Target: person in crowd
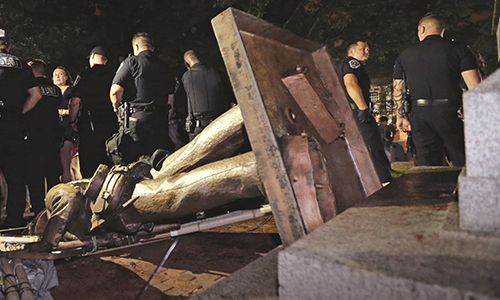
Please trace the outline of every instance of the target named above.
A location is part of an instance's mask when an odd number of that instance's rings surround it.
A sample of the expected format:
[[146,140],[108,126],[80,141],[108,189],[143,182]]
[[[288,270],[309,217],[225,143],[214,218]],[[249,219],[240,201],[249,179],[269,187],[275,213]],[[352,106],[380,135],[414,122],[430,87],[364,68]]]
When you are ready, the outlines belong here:
[[392,180],[390,163],[385,153],[379,129],[371,111],[370,86],[370,78],[363,64],[369,57],[369,46],[365,41],[357,40],[349,44],[347,52],[347,56],[336,68],[341,84],[346,94],[357,124],[370,153],[376,171],[380,180],[384,184]]
[[194,50],[190,50],[184,53],[184,60],[187,70],[182,77],[182,80],[188,101],[188,115],[186,119],[186,130],[189,134],[190,141],[206,127],[211,122],[221,114],[229,109],[231,105],[231,101],[228,95],[228,89],[219,72],[213,68],[207,66],[199,60]]
[[[418,37],[420,42],[409,47],[400,54],[395,63],[393,77],[393,95],[397,112],[397,128],[401,131],[410,131],[416,150],[418,164],[422,166],[439,166],[443,164],[443,156],[446,148],[447,154],[454,166],[465,166],[465,149],[463,124],[457,112],[462,103],[462,90],[460,86],[460,79],[462,75],[469,90],[475,87],[481,80],[475,56],[468,47],[458,42],[444,39],[446,21],[444,17],[430,12],[420,20],[418,27]],[[405,102],[410,101],[411,112],[405,111]]]
[[32,210],[36,215],[46,207],[44,202],[46,190],[48,190],[60,182],[61,168],[61,163],[59,147],[60,138],[59,131],[59,124],[58,109],[61,102],[62,96],[61,90],[48,79],[46,71],[47,67],[44,61],[36,59],[29,63],[35,78],[36,82],[40,88],[42,94],[42,98],[33,109],[25,114],[25,124],[27,132],[26,136],[28,157],[27,164],[29,171],[26,176]]
[[110,92],[111,102],[119,117],[119,131],[106,142],[107,152],[114,164],[127,164],[135,161],[142,155],[151,156],[155,150],[160,149],[170,152],[174,150],[174,145],[169,136],[168,119],[173,107],[174,100],[175,80],[169,67],[155,55],[152,37],[147,33],[136,33],[132,39],[133,55],[124,60],[116,72]]
[[25,179],[26,169],[26,147],[24,141],[25,133],[23,129],[22,119],[22,115],[30,111],[38,102],[43,97],[40,88],[37,84],[31,68],[16,56],[9,53],[11,47],[10,38],[8,34],[4,29],[0,29],[0,148],[0,168],[4,175],[8,188],[8,195],[6,207],[7,211],[7,216],[2,228],[18,228],[26,225],[26,221],[24,218],[24,213],[26,205],[26,183]]
[[113,165],[106,152],[105,142],[110,137],[118,130],[118,121],[110,102],[109,93],[114,75],[113,71],[106,67],[107,59],[105,49],[101,46],[97,46],[91,50],[89,58],[88,56],[90,68],[83,71],[78,75],[75,81],[69,108],[70,122],[72,124],[76,123],[79,137],[79,148],[80,170],[83,178],[91,178],[100,164],[104,164],[110,167]]
[[73,80],[68,70],[62,66],[58,66],[53,72],[53,83],[60,88],[63,95],[63,98],[59,110],[60,121],[62,133],[62,143],[60,152],[62,167],[62,175],[61,182],[65,183],[70,181],[77,180],[82,178],[80,171],[78,156],[78,136],[75,125],[69,123],[69,102],[71,98]]

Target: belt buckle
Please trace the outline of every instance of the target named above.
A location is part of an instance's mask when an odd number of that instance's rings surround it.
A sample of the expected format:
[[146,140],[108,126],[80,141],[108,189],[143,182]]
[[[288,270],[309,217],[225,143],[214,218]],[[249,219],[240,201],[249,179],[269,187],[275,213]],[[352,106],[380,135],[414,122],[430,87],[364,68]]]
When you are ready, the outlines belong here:
[[430,106],[431,102],[430,100],[426,99],[418,99],[417,102],[417,106]]

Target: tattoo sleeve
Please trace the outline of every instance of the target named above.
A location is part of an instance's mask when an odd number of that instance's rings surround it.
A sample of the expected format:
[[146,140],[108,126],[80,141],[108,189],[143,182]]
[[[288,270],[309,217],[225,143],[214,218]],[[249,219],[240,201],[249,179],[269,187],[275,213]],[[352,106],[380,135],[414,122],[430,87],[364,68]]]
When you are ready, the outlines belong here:
[[404,110],[405,92],[405,81],[400,79],[397,79],[393,80],[393,97],[398,118],[406,118],[405,112]]

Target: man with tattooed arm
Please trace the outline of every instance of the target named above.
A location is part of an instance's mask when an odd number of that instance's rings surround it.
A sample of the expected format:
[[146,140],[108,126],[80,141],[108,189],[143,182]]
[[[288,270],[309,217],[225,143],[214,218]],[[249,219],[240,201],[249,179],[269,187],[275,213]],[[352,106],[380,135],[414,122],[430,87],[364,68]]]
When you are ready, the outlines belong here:
[[[454,166],[465,166],[465,152],[463,122],[459,118],[457,111],[462,104],[462,91],[460,87],[460,79],[462,75],[469,89],[475,87],[481,80],[475,57],[469,47],[454,41],[447,40],[443,38],[446,22],[444,17],[430,12],[420,20],[418,27],[418,36],[420,42],[409,47],[400,54],[394,66],[393,81],[393,95],[397,112],[397,128],[402,131],[411,131],[416,150],[418,165],[435,166],[442,165],[445,148],[448,156]],[[411,113],[403,107],[407,98]]]

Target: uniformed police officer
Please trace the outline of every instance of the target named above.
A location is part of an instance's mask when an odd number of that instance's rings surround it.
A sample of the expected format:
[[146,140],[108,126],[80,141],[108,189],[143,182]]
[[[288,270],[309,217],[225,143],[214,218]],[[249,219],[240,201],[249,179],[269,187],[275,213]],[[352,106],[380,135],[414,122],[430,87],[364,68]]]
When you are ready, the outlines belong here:
[[23,215],[26,204],[25,170],[26,154],[25,147],[23,142],[24,138],[24,133],[22,127],[22,114],[31,110],[42,97],[40,89],[36,83],[31,68],[17,57],[8,53],[11,47],[8,35],[3,29],[0,29],[0,109],[1,116],[0,121],[0,165],[8,185],[7,216],[4,227],[8,228],[24,226],[25,222]]
[[70,104],[70,122],[77,123],[78,133],[80,138],[79,147],[80,170],[83,178],[90,178],[101,163],[111,167],[113,165],[106,152],[105,141],[115,133],[118,129],[118,121],[111,104],[109,94],[112,82],[115,73],[106,67],[107,60],[105,50],[101,45],[93,48],[90,54],[89,59],[90,68],[83,71],[78,75],[75,81]]
[[146,33],[137,33],[132,40],[134,56],[129,57],[123,61],[116,73],[110,93],[111,101],[119,116],[119,132],[109,139],[106,144],[108,153],[115,164],[127,164],[135,161],[142,155],[151,156],[155,150],[162,149],[173,151],[175,146],[169,137],[168,128],[168,114],[173,105],[174,99],[175,80],[169,67],[155,55],[153,41],[150,35]]
[[185,64],[188,69],[182,77],[182,80],[188,100],[188,115],[186,121],[186,130],[189,134],[190,141],[206,127],[212,121],[230,108],[230,98],[228,97],[227,88],[222,80],[221,75],[214,68],[210,68],[200,61],[193,50],[189,50],[184,55]]
[[59,178],[62,172],[59,150],[60,135],[59,134],[59,122],[58,109],[62,99],[62,94],[60,89],[51,82],[46,75],[47,65],[41,60],[33,60],[29,64],[33,72],[36,81],[42,93],[42,98],[33,109],[25,114],[25,124],[27,132],[27,146],[28,155],[27,164],[29,167],[26,177],[32,209],[36,215],[45,208],[45,183],[48,190],[60,182]]
[[342,86],[345,91],[357,123],[366,144],[370,152],[375,169],[382,184],[392,180],[390,169],[390,163],[385,153],[380,132],[377,124],[371,112],[370,85],[370,78],[365,68],[362,63],[367,62],[369,55],[369,48],[367,43],[361,40],[357,40],[349,44],[347,52],[347,58],[342,61],[336,68]]
[[[418,26],[418,35],[420,42],[407,48],[398,57],[394,68],[393,81],[394,90],[393,95],[396,105],[398,119],[396,124],[400,131],[411,131],[416,150],[418,164],[435,166],[442,165],[445,146],[448,155],[454,166],[463,166],[465,162],[465,152],[463,122],[459,118],[457,111],[462,101],[462,91],[460,87],[460,78],[463,77],[469,89],[475,87],[481,80],[475,57],[468,47],[457,42],[447,40],[443,38],[446,22],[443,16],[430,13],[421,19]],[[405,96],[408,89],[411,107],[410,117],[408,120],[404,106]]]

